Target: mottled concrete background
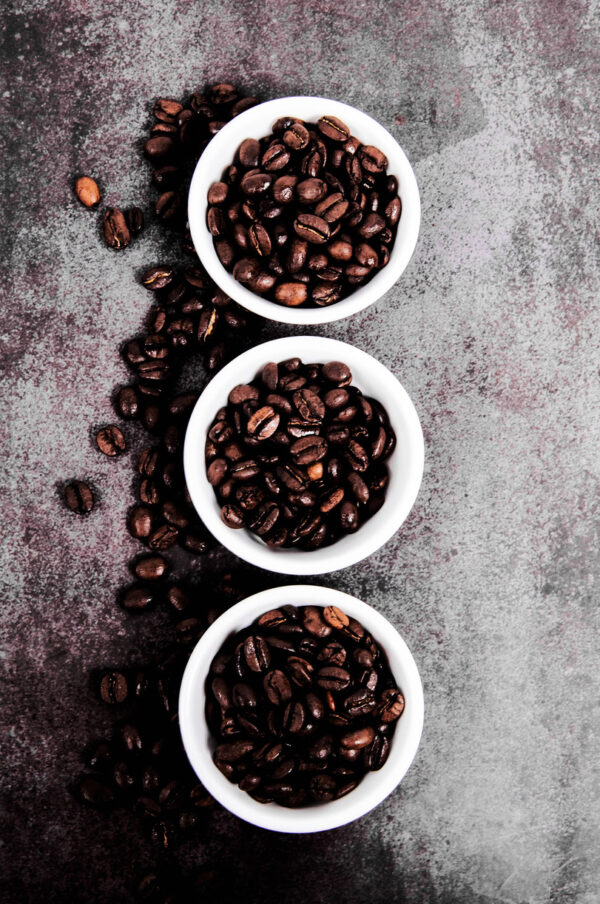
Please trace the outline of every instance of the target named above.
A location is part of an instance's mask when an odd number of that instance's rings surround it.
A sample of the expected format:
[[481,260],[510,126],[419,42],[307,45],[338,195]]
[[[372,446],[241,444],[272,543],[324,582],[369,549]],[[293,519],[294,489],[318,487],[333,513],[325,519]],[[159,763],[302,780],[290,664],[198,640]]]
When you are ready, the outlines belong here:
[[[400,282],[372,311],[322,331],[367,349],[400,376],[421,414],[427,445],[426,477],[414,511],[402,531],[368,562],[322,580],[376,604],[405,636],[422,671],[427,703],[425,735],[416,761],[400,789],[365,820],[324,836],[297,838],[264,834],[219,811],[207,839],[183,848],[173,861],[185,873],[205,863],[228,871],[230,895],[242,901],[446,904],[593,902],[599,901],[598,630],[600,492],[598,186],[599,15],[596,0],[349,2],[122,0],[3,3],[3,167],[2,444],[2,788],[0,898],[3,902],[128,902],[134,882],[155,860],[133,816],[104,817],[79,808],[65,786],[79,770],[79,748],[110,726],[110,716],[87,687],[90,669],[142,658],[164,646],[172,629],[162,613],[134,620],[115,607],[114,597],[135,547],[123,522],[131,496],[131,466],[100,457],[90,441],[90,428],[111,419],[109,392],[125,375],[117,345],[137,330],[149,302],[134,273],[166,252],[170,244],[154,226],[123,256],[105,250],[94,217],[73,200],[72,177],[81,171],[97,175],[108,203],[147,203],[147,168],[138,153],[153,96],[179,96],[210,81],[231,80],[264,98],[296,93],[325,94],[364,108],[395,134],[414,164],[423,197],[423,230],[414,260]],[[70,476],[91,477],[102,503],[84,523],[62,509],[56,483]]]

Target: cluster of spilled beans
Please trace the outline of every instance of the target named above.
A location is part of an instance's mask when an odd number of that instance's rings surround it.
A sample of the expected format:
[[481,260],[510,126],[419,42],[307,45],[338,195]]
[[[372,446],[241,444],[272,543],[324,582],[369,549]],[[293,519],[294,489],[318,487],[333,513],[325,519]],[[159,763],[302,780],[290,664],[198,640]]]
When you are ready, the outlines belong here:
[[259,802],[273,802],[289,807],[339,799],[354,790],[367,772],[380,769],[388,758],[392,736],[404,708],[404,698],[393,677],[384,652],[360,623],[335,606],[289,606],[265,612],[249,627],[228,639],[213,661],[207,681],[207,721],[217,742],[213,760],[224,775]]
[[329,545],[348,533],[354,532],[383,505],[389,474],[385,462],[395,447],[395,436],[382,404],[366,397],[352,383],[352,372],[344,362],[303,364],[298,357],[279,363],[269,362],[253,382],[236,386],[230,391],[227,404],[219,410],[209,430],[206,446],[207,476],[221,505],[222,520],[231,528],[247,527],[271,546],[311,549]]
[[359,143],[346,124],[334,116],[323,116],[315,123],[307,123],[292,117],[282,117],[274,123],[271,134],[261,139],[247,138],[239,147],[232,163],[209,189],[207,222],[220,261],[247,289],[287,306],[326,306],[348,296],[388,263],[402,209],[396,177],[387,174],[388,159],[379,148]]

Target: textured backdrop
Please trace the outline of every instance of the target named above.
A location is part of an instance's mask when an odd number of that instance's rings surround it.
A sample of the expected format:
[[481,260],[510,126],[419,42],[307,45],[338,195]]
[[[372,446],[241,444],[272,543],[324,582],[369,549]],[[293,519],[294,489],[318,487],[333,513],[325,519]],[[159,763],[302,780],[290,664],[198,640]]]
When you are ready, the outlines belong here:
[[[138,153],[154,96],[181,96],[209,81],[230,80],[263,98],[303,93],[325,95],[358,105],[389,128],[409,154],[422,192],[423,224],[416,255],[400,282],[370,311],[321,331],[369,350],[397,374],[416,403],[426,436],[426,470],[420,497],[404,529],[369,561],[321,581],[364,597],[392,620],[411,646],[425,682],[426,722],[420,753],[401,787],[369,817],[329,834],[300,838],[262,833],[219,810],[205,839],[182,847],[173,864],[187,874],[205,864],[227,875],[227,901],[293,902],[593,904],[599,900],[598,635],[600,423],[598,209],[598,138],[599,20],[595,0],[352,2],[258,2],[159,0],[14,1],[3,6],[3,150],[1,362],[3,373],[1,574],[2,786],[0,900],[10,902],[128,902],[135,882],[156,860],[132,815],[105,817],[79,807],[67,790],[85,742],[110,727],[110,716],[87,687],[91,669],[145,657],[166,644],[171,627],[161,613],[135,620],[116,607],[114,597],[136,545],[126,533],[125,514],[132,497],[130,465],[101,457],[90,439],[93,425],[112,420],[109,393],[126,376],[117,345],[138,329],[149,300],[134,274],[169,250],[169,242],[155,224],[122,256],[104,248],[95,218],[76,203],[72,176],[83,171],[100,179],[106,203],[147,203],[147,168]],[[100,506],[83,522],[62,509],[56,485],[69,476],[89,477],[100,492]]]

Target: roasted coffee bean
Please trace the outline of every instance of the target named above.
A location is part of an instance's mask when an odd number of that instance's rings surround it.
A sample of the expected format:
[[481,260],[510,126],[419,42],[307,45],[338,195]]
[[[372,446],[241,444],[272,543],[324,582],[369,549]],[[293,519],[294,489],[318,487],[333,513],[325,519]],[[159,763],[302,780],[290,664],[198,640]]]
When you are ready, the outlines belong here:
[[157,266],[144,271],[141,277],[141,281],[144,286],[152,291],[156,291],[165,288],[170,285],[173,279],[173,270],[167,266]]
[[366,769],[370,771],[376,771],[382,768],[386,761],[389,755],[391,747],[390,738],[378,732],[375,736],[370,746],[365,749],[363,753],[363,762]]
[[399,718],[404,710],[405,702],[402,693],[394,688],[384,690],[380,698],[377,710],[380,719],[385,723],[393,722]]
[[275,297],[278,302],[287,306],[295,307],[304,303],[308,296],[306,285],[301,282],[286,282],[278,285],[275,292]]
[[366,726],[342,735],[340,742],[342,747],[353,750],[360,749],[367,747],[371,744],[375,736],[375,729],[371,726]]
[[135,386],[123,386],[118,391],[114,400],[114,405],[115,409],[120,416],[125,419],[134,419],[138,416],[140,408],[139,403],[138,394]]
[[284,672],[279,669],[276,669],[266,673],[263,684],[266,695],[270,703],[276,705],[280,705],[287,702],[291,699],[292,692],[290,683]]
[[128,695],[128,686],[126,677],[120,672],[115,671],[105,673],[102,678],[100,684],[100,696],[103,702],[110,704],[119,704],[124,702]]
[[142,611],[151,607],[154,602],[154,597],[153,593],[150,589],[143,586],[133,586],[124,591],[121,597],[121,604],[127,611]]
[[147,478],[140,481],[139,494],[140,501],[148,505],[157,505],[160,500],[160,495],[158,486],[156,482],[148,478]]
[[143,211],[138,207],[134,207],[126,210],[125,214],[126,220],[131,236],[136,236],[140,234],[144,226],[144,218]]
[[346,124],[336,117],[331,115],[327,115],[320,118],[317,122],[317,126],[320,132],[326,137],[335,141],[347,141],[350,135],[350,130]]
[[349,686],[351,678],[350,674],[347,670],[337,666],[322,666],[317,673],[317,684],[322,688],[326,690],[336,691],[340,691],[345,689]]
[[236,529],[242,528],[244,525],[244,520],[242,511],[236,506],[231,504],[227,504],[222,507],[221,512],[221,517],[224,523],[229,527]]
[[129,532],[135,537],[139,539],[147,538],[151,533],[153,521],[153,515],[151,510],[145,505],[135,505],[129,513],[128,522]]
[[126,443],[122,431],[114,425],[110,425],[100,430],[96,435],[96,442],[98,447],[101,452],[109,457],[114,457],[123,453],[126,449]]
[[163,524],[152,531],[148,538],[148,546],[153,550],[161,551],[168,549],[175,544],[179,535],[179,530],[174,526],[167,524]]
[[295,151],[303,150],[309,144],[310,138],[310,133],[304,124],[296,121],[290,124],[283,134],[283,142],[290,148]]
[[249,668],[254,672],[262,672],[268,670],[271,660],[268,645],[263,638],[257,635],[248,637],[244,643],[243,651],[245,660]]
[[131,238],[131,234],[124,215],[118,208],[108,208],[104,214],[103,223],[103,231],[106,244],[109,248],[116,250],[121,250],[125,248],[130,244]]
[[65,486],[64,493],[64,498],[66,506],[73,512],[82,515],[88,514],[94,508],[94,497],[93,492],[89,485],[83,481],[75,480]]
[[78,793],[81,800],[85,803],[93,807],[100,809],[109,809],[114,803],[115,797],[112,789],[102,781],[92,776],[87,775],[81,780],[78,787]]
[[99,202],[101,197],[99,189],[95,180],[90,177],[84,176],[77,179],[75,186],[75,190],[78,200],[86,207],[90,208],[96,206]]
[[329,239],[330,233],[330,229],[327,221],[319,216],[306,213],[301,213],[296,218],[293,225],[296,233],[301,239],[312,244],[324,244]]
[[136,561],[133,567],[134,574],[141,580],[148,581],[155,581],[160,579],[165,576],[168,570],[168,564],[164,557],[160,555],[148,555],[140,558]]

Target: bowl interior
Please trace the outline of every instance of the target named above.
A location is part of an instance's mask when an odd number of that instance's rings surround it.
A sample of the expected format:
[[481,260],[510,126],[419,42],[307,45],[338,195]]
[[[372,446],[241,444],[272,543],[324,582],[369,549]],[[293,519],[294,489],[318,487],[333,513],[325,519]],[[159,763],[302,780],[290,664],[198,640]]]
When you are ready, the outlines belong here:
[[[417,183],[408,159],[392,135],[373,118],[349,105],[319,97],[289,97],[267,102],[245,111],[225,126],[211,141],[199,159],[190,187],[188,206],[188,217],[192,238],[200,259],[213,279],[228,295],[247,308],[264,317],[282,322],[304,324],[329,322],[356,313],[375,301],[391,287],[406,267],[415,248],[420,224],[420,203]],[[388,173],[397,177],[402,205],[402,214],[388,264],[367,283],[345,299],[324,308],[289,308],[260,297],[243,286],[223,267],[215,251],[213,239],[206,226],[207,194],[210,185],[221,178],[223,170],[231,162],[240,143],[247,137],[260,138],[269,133],[273,123],[280,116],[289,115],[313,122],[327,112],[343,119],[360,142],[376,145],[385,153],[389,160]]]
[[[190,419],[185,439],[184,462],[187,485],[194,505],[207,527],[220,542],[243,559],[266,569],[289,574],[319,574],[345,567],[368,556],[386,542],[405,520],[416,498],[422,477],[424,456],[422,433],[417,413],[408,395],[396,378],[379,362],[361,350],[342,342],[322,337],[302,336],[275,340],[253,348],[230,363],[212,379],[200,397]],[[229,391],[237,384],[253,379],[262,366],[269,361],[279,362],[296,354],[306,363],[342,360],[351,367],[354,382],[366,396],[372,396],[384,405],[396,435],[396,448],[387,462],[390,478],[385,500],[381,509],[353,534],[349,534],[330,546],[310,551],[269,547],[247,529],[233,530],[222,523],[219,504],[206,476],[204,452],[207,434],[217,411],[226,401]]]
[[[417,667],[408,647],[392,625],[379,613],[361,600],[341,592],[317,586],[293,585],[262,592],[246,599],[226,612],[209,628],[192,653],[182,681],[179,708],[180,724],[184,745],[192,766],[207,789],[221,804],[241,818],[258,826],[284,832],[314,832],[336,827],[351,821],[368,812],[392,792],[408,770],[418,747],[422,729],[424,708],[422,687]],[[212,659],[228,636],[246,627],[260,614],[284,603],[300,606],[305,605],[325,606],[335,604],[362,623],[384,649],[394,676],[405,697],[405,709],[396,727],[388,760],[380,771],[367,773],[357,788],[343,799],[326,803],[316,803],[293,811],[274,803],[261,804],[226,779],[213,763],[212,758],[215,743],[209,731],[204,714],[205,700],[205,682]]]

